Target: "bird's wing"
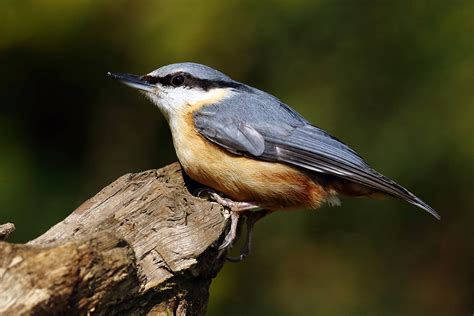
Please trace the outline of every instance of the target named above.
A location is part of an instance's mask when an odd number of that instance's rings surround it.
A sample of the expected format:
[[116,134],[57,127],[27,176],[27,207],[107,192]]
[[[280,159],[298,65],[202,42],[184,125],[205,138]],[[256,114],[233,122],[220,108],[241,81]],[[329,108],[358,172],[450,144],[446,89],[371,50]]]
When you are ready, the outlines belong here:
[[207,106],[194,113],[194,120],[195,126],[200,133],[209,140],[223,147],[234,154],[246,155],[261,160],[281,162],[311,171],[332,175],[378,190],[399,198],[417,206],[427,211],[437,218],[439,217],[435,210],[413,194],[397,183],[374,170],[354,151],[346,145],[319,128],[310,124],[297,113],[277,99],[257,89],[253,94],[248,93],[224,100],[218,104]]

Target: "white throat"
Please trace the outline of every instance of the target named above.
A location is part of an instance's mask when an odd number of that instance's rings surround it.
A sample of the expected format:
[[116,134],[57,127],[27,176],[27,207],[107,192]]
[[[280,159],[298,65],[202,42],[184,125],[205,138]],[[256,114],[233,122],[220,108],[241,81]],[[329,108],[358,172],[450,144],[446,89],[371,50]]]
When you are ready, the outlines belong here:
[[229,97],[235,93],[230,88],[217,88],[206,91],[199,89],[191,89],[183,87],[174,87],[172,88],[164,88],[154,92],[145,93],[148,98],[158,107],[165,117],[173,131],[172,125],[174,121],[178,120],[190,113],[195,111],[207,105],[211,105],[217,103],[222,100]]

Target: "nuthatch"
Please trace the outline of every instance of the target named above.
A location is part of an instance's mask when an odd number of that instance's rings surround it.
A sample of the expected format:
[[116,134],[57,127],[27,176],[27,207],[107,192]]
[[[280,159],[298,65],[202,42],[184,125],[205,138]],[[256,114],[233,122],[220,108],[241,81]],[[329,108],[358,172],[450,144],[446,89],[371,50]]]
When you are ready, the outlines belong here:
[[[325,202],[331,205],[340,205],[338,195],[374,197],[384,195],[396,197],[424,209],[439,219],[436,211],[405,188],[371,168],[356,152],[340,141],[304,119],[301,115],[272,95],[232,79],[220,72],[207,66],[193,63],[178,63],[162,67],[143,76],[115,73],[107,73],[112,77],[144,93],[162,112],[170,127],[177,156],[186,174],[194,180],[224,194],[227,198],[214,193],[210,196],[231,209],[231,228],[221,248],[231,245],[235,239],[239,215],[245,211],[259,209],[272,211],[300,208],[317,208]],[[247,235],[247,246],[240,259],[249,251],[251,235]],[[253,222],[247,218],[248,229],[246,233],[251,234]]]

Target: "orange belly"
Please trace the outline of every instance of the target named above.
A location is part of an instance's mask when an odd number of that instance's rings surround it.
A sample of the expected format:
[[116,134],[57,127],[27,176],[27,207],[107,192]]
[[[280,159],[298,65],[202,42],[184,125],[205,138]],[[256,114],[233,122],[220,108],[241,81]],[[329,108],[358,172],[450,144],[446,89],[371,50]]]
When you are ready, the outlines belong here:
[[194,180],[221,192],[235,201],[242,201],[253,202],[270,209],[282,209],[306,207],[317,208],[325,201],[328,194],[325,188],[303,173],[293,168],[277,163],[260,162],[249,158],[232,156],[220,161],[213,161],[208,163],[183,166],[187,174]]
[[178,158],[184,170],[192,179],[224,194],[235,201],[242,201],[253,202],[270,209],[283,209],[307,207],[316,208],[326,201],[329,196],[334,195],[334,191],[318,183],[315,177],[293,167],[278,163],[266,162],[242,156],[234,155],[205,139],[193,128],[192,117],[184,117],[181,122],[173,122],[173,140]]

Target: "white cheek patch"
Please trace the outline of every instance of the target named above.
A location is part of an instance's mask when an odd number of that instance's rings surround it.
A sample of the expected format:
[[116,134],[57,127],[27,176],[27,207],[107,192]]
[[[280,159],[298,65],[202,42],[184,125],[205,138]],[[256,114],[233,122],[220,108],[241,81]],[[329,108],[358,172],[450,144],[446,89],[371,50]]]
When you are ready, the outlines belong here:
[[158,87],[155,92],[146,92],[145,94],[161,111],[168,121],[174,116],[181,115],[195,107],[198,107],[202,105],[213,104],[218,102],[225,98],[229,97],[235,93],[227,88],[221,88],[211,89],[207,91],[198,88],[176,87]]
[[228,89],[223,88],[219,89],[213,89],[206,91],[196,88],[177,87],[177,88],[168,89],[166,94],[161,99],[166,106],[173,110],[177,112],[185,110],[190,106],[192,107],[201,104],[212,104],[218,102],[224,98],[230,96],[232,92]]
[[169,90],[166,97],[168,100],[177,111],[183,110],[187,107],[192,106],[199,104],[206,103],[211,104],[219,101],[225,97],[229,96],[231,92],[229,89],[223,88],[215,89],[211,89],[207,91],[197,88],[178,87]]

